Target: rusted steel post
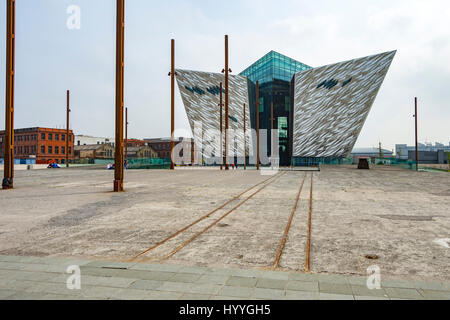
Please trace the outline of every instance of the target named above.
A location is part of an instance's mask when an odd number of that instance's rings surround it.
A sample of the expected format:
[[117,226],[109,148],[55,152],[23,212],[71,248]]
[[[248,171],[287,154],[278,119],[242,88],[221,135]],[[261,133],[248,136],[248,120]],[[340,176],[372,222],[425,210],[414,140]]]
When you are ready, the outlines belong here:
[[229,75],[228,54],[228,35],[225,35],[225,170],[229,170],[228,148],[228,140],[229,120],[228,122],[229,114]]
[[259,81],[256,81],[256,125],[257,143],[257,152],[256,167],[258,171],[259,169],[259,146],[259,123]]
[[174,117],[175,111],[175,40],[171,38],[171,73],[170,71],[171,79],[171,162],[170,169],[174,171],[173,149],[174,151],[175,143],[174,139],[175,123]]
[[270,133],[271,137],[271,165],[273,170],[274,160],[274,152],[273,135],[273,128],[274,130],[273,123],[273,119],[274,121],[273,114],[273,100],[271,103],[271,129]]
[[70,92],[71,91],[67,90],[67,99],[66,118],[66,140],[65,138],[66,146],[65,150],[66,156],[66,166],[68,169],[69,165],[69,147],[70,125],[70,111],[71,113],[70,106]]
[[190,146],[191,146],[191,166],[194,166],[195,162],[195,141],[194,139],[196,138],[192,138]]
[[313,196],[313,173],[311,173],[310,191],[309,206],[308,215],[307,236],[306,250],[305,259],[305,272],[310,272],[310,262],[311,242],[311,236],[312,216]]
[[116,143],[115,149],[115,169],[114,192],[123,192],[124,165],[123,156],[124,149],[123,132],[123,126],[124,122],[123,120],[124,98],[124,45],[125,11],[125,0],[117,0],[116,21],[116,99],[115,103],[116,115],[116,135],[115,139]]
[[223,89],[223,85],[221,81],[220,83],[220,170],[223,170],[223,97],[222,93]]
[[6,85],[5,94],[6,98],[5,105],[5,139],[4,162],[4,178],[2,184],[3,189],[13,189],[14,169],[14,107],[15,63],[15,0],[7,0],[6,49]]
[[244,170],[246,170],[246,155],[247,157],[246,148],[246,106],[244,102],[243,109],[243,113],[244,131],[244,164]]
[[418,100],[416,96],[415,101],[415,116],[414,114],[415,120],[415,149],[416,167],[416,171],[418,171],[419,160],[418,157],[418,121],[417,116]]
[[128,123],[128,118],[127,113],[128,109],[126,106],[125,111],[125,152],[125,161],[127,165],[127,169],[128,167]]

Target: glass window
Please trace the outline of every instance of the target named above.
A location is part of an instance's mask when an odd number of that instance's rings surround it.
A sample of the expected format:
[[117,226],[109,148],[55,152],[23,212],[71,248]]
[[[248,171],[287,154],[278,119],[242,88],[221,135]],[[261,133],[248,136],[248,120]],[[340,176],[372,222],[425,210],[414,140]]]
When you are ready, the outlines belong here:
[[65,154],[65,148],[63,145],[61,148],[61,153],[64,154]]
[[55,146],[55,154],[59,154],[59,146]]
[[48,140],[53,140],[53,136],[50,132],[48,135]]
[[290,102],[291,104],[290,98],[289,96],[285,96],[285,111],[290,111]]
[[59,141],[59,134],[55,134],[55,141]]
[[282,138],[287,138],[288,135],[287,134],[288,128],[287,117],[279,117],[278,119],[278,123],[279,137]]
[[65,141],[65,134],[62,134],[61,137],[61,141]]
[[48,146],[48,153],[51,154],[52,154],[53,151],[52,146]]
[[45,154],[45,146],[41,146],[41,153],[44,154]]
[[41,140],[45,140],[45,133],[41,133]]

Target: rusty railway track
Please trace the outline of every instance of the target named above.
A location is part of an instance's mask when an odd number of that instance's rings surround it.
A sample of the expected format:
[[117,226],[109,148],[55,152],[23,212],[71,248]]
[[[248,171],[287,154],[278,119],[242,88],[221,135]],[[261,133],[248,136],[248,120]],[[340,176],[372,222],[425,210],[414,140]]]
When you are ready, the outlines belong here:
[[[245,190],[224,203],[218,207],[210,211],[206,214],[200,217],[191,223],[187,225],[151,247],[143,251],[137,255],[132,258],[127,260],[127,262],[133,262],[167,242],[205,219],[208,218],[234,201],[238,199],[243,195],[253,189],[281,175],[278,174],[262,181],[253,186],[250,187]],[[269,184],[265,184],[262,189],[266,187]],[[245,202],[250,198],[248,198],[243,202]],[[145,262],[149,259],[144,259]],[[237,209],[236,207],[231,210]]]
[[310,261],[311,241],[311,235],[312,215],[313,195],[313,174],[311,174],[310,194],[309,203],[308,217],[307,234],[307,240],[306,247],[305,252],[306,250],[305,259],[305,272],[310,272]]
[[[159,260],[161,262],[169,259],[181,250],[190,244],[199,237],[212,228],[253,197],[286,173],[284,172],[271,177],[252,186],[235,196],[218,207],[197,219],[188,225],[177,231],[166,238],[127,261],[132,262],[136,261],[139,257],[143,259],[139,262],[145,262],[151,259],[150,257],[143,257],[143,256],[184,232],[193,226],[211,216],[231,203],[257,187],[260,186],[258,189],[237,204],[207,226],[179,245],[168,254]],[[307,176],[306,172],[301,183],[292,209],[280,244],[274,261],[272,265],[272,269],[277,269],[286,244],[289,233],[300,199]],[[309,202],[307,228],[307,238],[305,252],[305,272],[310,272],[311,240],[312,213],[313,197],[313,173],[311,173]]]
[[[283,253],[292,222],[294,216],[298,205],[304,184],[307,174],[305,173],[304,177],[300,185],[298,193],[292,210],[281,242],[274,262],[272,265],[272,269],[277,269],[279,266],[280,259]],[[309,202],[308,212],[307,229],[307,237],[305,249],[305,272],[310,272],[311,241],[312,217],[313,195],[313,178],[314,174],[311,173],[310,187]]]
[[237,209],[264,189],[269,185],[275,181],[285,173],[279,173],[273,177],[274,179],[261,187],[243,200],[220,217],[203,229],[187,240],[173,250],[166,256],[160,261],[166,260],[170,258],[182,249],[188,245],[200,236],[210,229]]
[[272,266],[273,270],[274,269],[278,268],[280,259],[282,255],[287,239],[289,233],[293,218],[297,209],[301,194],[307,174],[305,172],[302,182],[301,182],[293,208],[292,208],[290,216],[284,232],[275,260]]

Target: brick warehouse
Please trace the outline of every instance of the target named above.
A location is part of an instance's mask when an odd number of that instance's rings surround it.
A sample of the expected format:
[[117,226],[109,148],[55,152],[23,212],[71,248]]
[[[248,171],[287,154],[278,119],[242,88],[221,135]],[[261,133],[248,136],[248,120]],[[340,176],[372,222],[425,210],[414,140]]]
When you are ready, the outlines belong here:
[[[36,164],[46,164],[52,161],[62,164],[65,164],[66,133],[66,129],[58,129],[34,127],[36,128],[26,128],[14,130],[14,158],[23,160],[32,158],[36,158]],[[73,131],[69,130],[69,160],[73,160],[74,156],[74,138]],[[5,138],[5,132],[0,130],[0,158],[4,158]]]
[[[148,145],[150,147],[156,152],[159,158],[163,158],[167,159],[171,157],[171,138],[155,138],[151,139],[143,139]],[[179,144],[179,143],[183,143],[183,149],[189,151],[191,154],[192,163],[194,158],[195,152],[193,145],[193,140],[189,138],[184,138],[178,137],[180,138],[175,138],[175,146]],[[182,156],[182,154],[179,155]]]

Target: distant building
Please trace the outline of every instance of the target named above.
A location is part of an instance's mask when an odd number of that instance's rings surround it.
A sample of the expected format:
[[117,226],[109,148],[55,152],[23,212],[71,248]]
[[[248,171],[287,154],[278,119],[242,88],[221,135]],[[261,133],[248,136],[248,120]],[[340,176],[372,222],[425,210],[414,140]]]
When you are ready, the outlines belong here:
[[[21,160],[34,159],[36,164],[46,164],[53,161],[61,164],[65,164],[66,154],[66,129],[59,129],[35,127],[33,128],[14,129],[14,157]],[[74,138],[73,131],[70,129],[68,138],[69,142],[69,161],[74,159],[73,147],[74,145]],[[0,131],[0,158],[4,158],[5,138],[5,131]]]
[[75,138],[75,145],[79,146],[86,145],[92,145],[109,144],[113,146],[115,145],[115,140],[112,138],[102,137],[98,137],[86,135],[76,135]]
[[[351,152],[351,156],[356,164],[359,160],[359,158],[369,158],[373,160],[376,158],[380,158],[380,150],[379,148],[375,148],[371,147],[373,148],[356,148]],[[393,156],[393,152],[385,149],[381,149],[382,157],[385,158],[392,158]]]
[[[438,142],[436,142],[434,146],[430,143],[425,144],[421,143],[418,144],[418,151],[422,151],[435,152],[441,150],[445,152],[450,152],[450,142],[448,146],[446,146]],[[408,155],[410,150],[415,152],[415,146],[409,146],[405,144],[396,144],[395,148],[396,152],[396,158],[403,159],[407,160],[409,157]],[[419,162],[420,160],[420,155],[419,157]]]
[[[153,150],[157,152],[159,158],[171,158],[171,138],[157,138],[153,139],[143,139]],[[194,151],[192,147],[193,141],[191,138],[184,138],[180,137],[175,139],[175,146],[180,143],[184,143],[183,150],[189,150],[191,154],[191,158],[194,159]]]
[[74,146],[75,152],[75,159],[113,159],[115,155],[115,149],[112,145],[104,143],[104,144],[79,145]]
[[152,148],[147,145],[143,145],[145,146],[135,147],[128,147],[127,149],[127,153],[128,159],[139,158],[158,158],[158,153],[152,149]]
[[[448,153],[450,153],[443,150],[440,150],[436,151],[418,151],[418,154],[419,164],[448,164],[449,158],[447,154]],[[416,157],[415,150],[412,150],[408,151],[408,159],[411,160],[415,162],[416,161]]]
[[124,144],[128,147],[141,147],[146,145],[147,144],[146,141],[137,139],[126,139],[128,140],[124,140]]

